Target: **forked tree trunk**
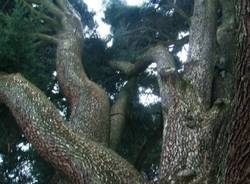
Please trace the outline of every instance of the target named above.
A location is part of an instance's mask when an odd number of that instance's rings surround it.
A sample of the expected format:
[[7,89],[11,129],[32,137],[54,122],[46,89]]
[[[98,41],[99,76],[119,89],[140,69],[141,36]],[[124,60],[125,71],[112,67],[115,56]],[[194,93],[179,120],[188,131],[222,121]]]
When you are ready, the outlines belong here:
[[164,119],[163,141],[161,163],[161,176],[165,176],[172,177],[176,175],[190,176],[190,180],[195,177],[205,176],[209,166],[207,161],[206,144],[204,137],[208,136],[211,127],[220,111],[218,107],[211,102],[212,86],[213,77],[216,60],[216,22],[217,0],[198,0],[194,2],[194,10],[190,32],[190,47],[188,63],[184,65],[184,71],[180,73],[176,69],[173,64],[171,67],[168,63],[173,63],[173,59],[166,49],[159,52],[158,68],[159,78],[162,100],[162,107]]
[[[67,0],[44,1],[30,0],[28,2],[42,3],[59,23],[52,25],[61,25],[61,28],[53,38],[47,35],[39,35],[58,44],[56,61],[58,77],[62,90],[70,105],[70,119],[66,123],[62,118],[55,107],[42,92],[18,74],[9,75],[5,74],[0,74],[0,101],[6,104],[13,114],[26,137],[38,152],[66,177],[73,183],[80,184],[95,183],[108,184],[112,183],[131,184],[140,184],[147,183],[131,165],[107,147],[109,137],[113,138],[111,146],[116,148],[125,119],[126,106],[136,74],[142,71],[152,62],[157,62],[158,66],[159,82],[162,100],[162,108],[164,117],[163,148],[161,160],[161,176],[165,178],[158,182],[166,184],[173,180],[177,183],[189,183],[193,181],[197,183],[222,183],[224,179],[224,171],[218,171],[217,167],[224,169],[220,163],[216,163],[215,155],[211,151],[225,152],[227,148],[219,146],[226,144],[226,138],[220,139],[226,123],[222,120],[228,113],[231,88],[227,88],[230,81],[227,77],[222,81],[224,87],[217,87],[221,83],[215,80],[216,76],[214,70],[219,59],[227,61],[229,57],[224,46],[234,43],[226,40],[230,44],[223,44],[223,31],[217,31],[220,39],[216,37],[216,23],[217,0],[195,0],[194,12],[190,35],[190,48],[189,61],[184,68],[184,72],[180,73],[176,70],[173,59],[167,48],[157,45],[151,48],[139,58],[137,63],[128,65],[123,63],[111,63],[114,67],[118,68],[132,79],[118,97],[111,113],[111,125],[115,127],[110,128],[110,120],[109,105],[107,96],[102,88],[87,78],[81,63],[82,26],[79,18]],[[234,113],[234,127],[229,149],[227,183],[247,183],[249,178],[249,110],[249,26],[249,2],[245,0],[240,0],[240,15],[246,18],[242,22],[239,53],[238,58],[238,82]],[[224,7],[224,1],[220,1],[225,22],[235,15],[230,14],[233,4],[233,0],[229,0]],[[222,23],[222,30],[233,31],[232,27]],[[54,22],[49,16],[43,16],[45,21]],[[216,38],[221,48],[218,55],[216,44]],[[214,179],[218,172],[222,173],[220,180]],[[62,184],[68,180],[60,180]],[[117,134],[108,132],[114,130]],[[214,95],[219,91],[221,95]],[[217,147],[212,149],[212,145]],[[245,105],[244,109],[241,103]]]

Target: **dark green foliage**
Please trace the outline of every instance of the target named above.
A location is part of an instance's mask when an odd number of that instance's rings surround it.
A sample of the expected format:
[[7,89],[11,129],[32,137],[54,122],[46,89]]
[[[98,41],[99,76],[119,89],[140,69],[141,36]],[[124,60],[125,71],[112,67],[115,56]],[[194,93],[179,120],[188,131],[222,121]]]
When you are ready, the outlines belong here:
[[[161,43],[167,46],[173,45],[173,55],[175,56],[182,48],[184,44],[188,42],[188,38],[177,44],[172,44],[179,39],[179,32],[187,32],[189,29],[190,18],[192,13],[193,1],[178,0],[174,6],[172,1],[157,1],[150,1],[141,7],[127,6],[120,1],[111,1],[106,10],[105,15],[105,21],[112,25],[111,29],[113,36],[113,47],[109,48],[112,58],[129,60],[131,62],[149,47],[158,43]],[[175,57],[177,67],[180,68],[181,64],[178,57]]]
[[[53,29],[51,29],[40,20],[42,18],[29,11],[29,8],[21,4],[16,3],[17,2],[13,0],[8,1],[0,1],[0,36],[0,72],[14,73],[18,72],[25,76],[29,80],[45,92],[62,112],[66,114],[67,108],[67,103],[59,91],[52,90],[58,82],[52,74],[55,69],[55,65],[54,63],[56,47],[51,45],[44,44],[34,36],[34,33],[42,32],[53,33]],[[48,182],[54,171],[44,160],[39,157],[35,150],[31,146],[28,150],[23,151],[21,146],[17,145],[27,145],[28,143],[21,133],[9,111],[4,107],[0,105],[0,158],[3,162],[0,163],[0,183],[14,183],[48,183]],[[81,1],[75,1],[71,0],[72,4],[80,14],[88,29],[93,31],[95,27],[93,19],[93,13],[88,12],[86,5]],[[40,7],[38,8],[42,11],[46,11]]]
[[146,107],[138,102],[135,98],[130,105],[130,109],[127,113],[128,120],[123,134],[121,143],[118,149],[118,153],[135,165],[135,167],[149,179],[155,178],[158,174],[158,170],[161,148],[161,141],[162,135],[161,137],[162,126],[161,128],[162,120],[160,104],[161,103],[157,103],[153,105]]
[[17,5],[10,14],[0,13],[0,28],[1,26],[0,35],[0,71],[9,73],[13,73],[20,72],[27,78],[36,84],[46,92],[47,85],[50,79],[47,74],[53,70],[52,62],[47,56],[53,57],[54,51],[53,47],[48,48],[44,48],[38,49],[35,45],[35,39],[32,34],[38,31],[44,27],[36,20],[29,16],[28,12],[24,9]]
[[89,30],[88,31],[87,33],[90,32],[90,34],[95,32],[96,25],[93,18],[94,14],[93,12],[89,12],[88,9],[87,5],[83,2],[85,1],[79,0],[69,0],[69,1],[75,9],[80,15],[83,23],[83,26],[87,26]]
[[[10,73],[21,73],[46,93],[48,94],[47,88],[54,68],[53,60],[55,53],[55,48],[51,46],[45,47],[44,45],[42,48],[36,47],[36,41],[32,34],[41,29],[43,29],[43,25],[36,19],[30,16],[28,10],[21,8],[18,4],[14,4],[14,1],[9,1],[10,4],[5,4],[4,11],[0,12],[0,71]],[[21,145],[27,145],[28,143],[17,126],[14,119],[6,107],[0,105],[0,154],[2,162],[0,164],[0,183],[6,184],[9,183],[13,184],[16,183],[36,183],[37,180],[40,183],[47,183],[49,178],[53,172],[49,165],[45,163],[31,147],[27,151],[22,150]],[[8,12],[6,9],[8,6]]]
[[0,0],[0,11],[3,12],[8,13],[6,12],[11,12],[15,5],[15,1],[13,0]]
[[[188,21],[177,13],[167,13],[171,8],[166,1],[155,0],[149,2],[142,7],[129,7],[118,1],[113,1],[107,8],[105,14],[105,21],[111,25],[113,46],[107,49],[105,41],[101,40],[95,33],[96,26],[93,17],[93,13],[88,11],[86,4],[79,0],[70,0],[71,3],[81,16],[83,24],[88,28],[87,34],[91,37],[85,39],[83,50],[83,64],[89,78],[94,81],[103,86],[110,95],[112,103],[124,84],[129,78],[120,72],[114,70],[108,65],[108,61],[115,59],[121,59],[134,63],[138,56],[151,46],[157,43],[162,43],[167,46],[169,42],[177,39],[179,32],[188,30]],[[29,80],[45,92],[56,106],[67,116],[67,101],[62,95],[59,88],[54,90],[55,86],[58,86],[58,81],[52,74],[55,69],[54,62],[56,47],[49,45],[44,45],[36,47],[40,42],[33,37],[33,33],[42,31],[52,33],[54,32],[47,25],[41,22],[41,18],[32,15],[27,8],[16,5],[13,0],[7,1],[0,0],[0,71],[11,73],[20,72]],[[141,87],[152,90],[152,94],[159,96],[159,88],[157,82],[156,76],[149,72],[142,72],[138,78],[138,83],[130,102],[130,107],[126,113],[127,119],[126,125],[118,152],[136,166],[147,178],[152,179],[157,175],[161,149],[162,116],[161,111],[160,102],[149,106],[146,106],[140,103],[139,98],[140,93],[138,89]],[[25,144],[26,146],[27,142],[23,137],[14,120],[6,108],[1,106],[0,109],[0,155],[3,159],[2,164],[0,161],[0,183],[47,183],[53,173],[53,169],[40,158],[31,147],[28,151],[24,151],[16,145]],[[192,10],[192,3],[187,0],[178,0],[177,5],[190,17]],[[30,169],[30,173],[23,174],[21,166],[26,164]],[[173,50],[177,53],[182,48],[183,43]],[[181,66],[178,57],[175,62]],[[14,182],[14,178],[20,179]]]

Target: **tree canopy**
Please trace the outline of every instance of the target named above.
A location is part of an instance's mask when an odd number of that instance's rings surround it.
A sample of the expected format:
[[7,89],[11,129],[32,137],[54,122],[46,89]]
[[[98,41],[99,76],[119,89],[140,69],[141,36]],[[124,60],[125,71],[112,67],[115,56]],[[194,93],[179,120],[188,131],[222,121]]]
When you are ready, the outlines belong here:
[[[249,116],[244,109],[239,108],[241,103],[248,107],[249,85],[247,76],[249,47],[248,22],[247,14],[249,3],[245,0],[234,6],[234,1],[210,0],[195,1],[185,0],[148,0],[141,6],[129,6],[122,0],[106,0],[103,21],[111,26],[111,33],[104,39],[99,36],[95,19],[95,13],[90,11],[83,0],[24,0],[6,1],[0,0],[0,156],[0,183],[142,183],[218,183],[242,181],[249,173],[242,162],[246,162],[249,149],[243,150],[237,145],[237,140],[242,140],[242,147],[248,145],[248,133],[242,129],[248,130]],[[189,47],[187,60],[180,58]],[[244,176],[232,171],[240,168]],[[232,155],[236,155],[241,159],[234,159]],[[243,132],[242,136],[236,136]]]

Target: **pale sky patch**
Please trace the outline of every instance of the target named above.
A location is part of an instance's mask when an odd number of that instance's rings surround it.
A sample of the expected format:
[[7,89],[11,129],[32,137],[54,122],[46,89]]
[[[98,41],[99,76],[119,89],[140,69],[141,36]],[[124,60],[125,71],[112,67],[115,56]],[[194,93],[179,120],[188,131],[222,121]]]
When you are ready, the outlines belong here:
[[[189,44],[185,44],[182,48],[182,49],[181,51],[177,53],[177,55],[182,63],[188,62],[187,61],[188,54],[189,48]],[[189,32],[180,32],[178,35],[178,39],[181,39],[186,36],[189,35]]]
[[3,162],[3,157],[1,153],[0,155],[0,164],[4,163]]
[[145,106],[149,106],[157,103],[161,101],[161,98],[153,93],[153,90],[149,88],[139,87],[139,103],[143,104]]
[[144,0],[126,0],[127,5],[132,6],[140,6],[146,1]]
[[[107,38],[107,36],[111,33],[110,30],[111,26],[103,22],[105,21],[101,20],[104,18],[104,14],[105,8],[103,0],[83,0],[87,5],[89,9],[90,10],[95,12],[94,20],[97,22],[98,26],[97,31],[101,38],[103,39]],[[126,0],[127,5],[132,6],[140,6],[146,1],[144,0]]]
[[26,143],[25,145],[22,141],[22,143],[20,143],[16,146],[19,148],[24,152],[28,151],[30,149],[31,145],[32,144]]
[[185,44],[182,48],[182,50],[181,51],[177,53],[177,55],[182,63],[188,62],[187,61],[188,54],[189,48],[189,44]]

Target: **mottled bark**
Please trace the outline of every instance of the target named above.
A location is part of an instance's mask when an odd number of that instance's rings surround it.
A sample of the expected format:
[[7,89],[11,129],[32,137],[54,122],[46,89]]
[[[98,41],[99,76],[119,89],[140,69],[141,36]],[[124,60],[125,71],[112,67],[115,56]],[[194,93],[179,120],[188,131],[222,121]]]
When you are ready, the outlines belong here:
[[213,74],[216,58],[215,51],[216,47],[216,18],[217,4],[216,0],[196,0],[194,6],[194,10],[190,32],[190,47],[188,63],[184,65],[184,72],[178,73],[173,63],[173,59],[166,49],[162,48],[156,59],[158,65],[159,81],[161,92],[164,122],[163,141],[161,163],[161,176],[167,176],[171,177],[184,174],[192,176],[197,179],[202,178],[208,174],[210,168],[209,157],[206,147],[208,145],[211,134],[211,128],[216,121],[216,119],[220,112],[218,104],[211,104]]
[[185,79],[188,80],[193,87],[199,98],[200,103],[206,108],[210,107],[211,93],[211,89],[213,77],[213,68],[214,70],[216,47],[215,48],[216,38],[216,24],[217,19],[216,15],[217,7],[217,0],[197,0],[194,4],[194,9],[190,31],[190,42],[189,40],[190,48],[188,62],[189,62],[185,67]]
[[[113,106],[110,114],[108,98],[104,90],[99,86],[88,79],[82,65],[81,54],[83,31],[79,17],[67,0],[44,1],[30,0],[29,2],[41,3],[45,5],[49,14],[41,17],[54,25],[60,25],[60,29],[56,28],[57,34],[53,36],[39,34],[40,38],[57,44],[57,54],[56,63],[58,78],[63,93],[69,102],[70,110],[70,118],[66,123],[59,114],[57,110],[42,92],[19,75],[12,75],[0,74],[0,101],[8,106],[28,139],[38,152],[73,183],[147,183],[131,165],[112,151],[102,145],[107,144],[110,136],[112,140],[111,144],[114,149],[118,143],[125,117],[124,116],[131,90],[135,84],[132,78],[121,92]],[[229,30],[231,36],[234,31],[231,22],[233,17],[231,0],[224,4],[224,1],[220,1],[223,12],[223,21],[216,33],[216,22],[217,0],[195,0],[194,12],[190,35],[190,50],[188,62],[181,73],[177,71],[174,60],[167,48],[161,45],[154,46],[137,58],[135,64],[112,62],[111,66],[124,72],[128,77],[134,77],[140,72],[144,71],[150,63],[157,62],[158,79],[162,101],[162,109],[164,121],[163,141],[160,170],[162,179],[156,183],[170,183],[170,179],[176,183],[220,183],[224,179],[216,180],[211,179],[219,173],[215,168],[223,166],[217,163],[216,154],[211,151],[226,151],[225,147],[219,147],[225,144],[227,136],[220,132],[226,131],[227,122],[223,122],[230,111],[228,105],[230,98],[229,92],[232,88],[225,88],[217,95],[211,91],[217,91],[220,84],[214,80],[214,69],[218,63],[216,59],[224,61],[229,71],[233,73],[231,57],[235,54],[227,51],[233,48],[233,42],[230,35],[224,35],[225,30]],[[227,182],[231,183],[249,180],[249,148],[248,127],[249,117],[249,5],[248,0],[241,0],[242,11],[245,18],[240,28],[245,31],[240,36],[241,43],[240,48],[238,71],[239,70],[236,100],[234,114],[234,133],[231,140],[228,162]],[[220,51],[216,52],[216,37],[220,47]],[[110,115],[111,117],[111,135],[109,135]],[[68,182],[63,178],[59,183]],[[210,148],[216,146],[215,150]]]
[[69,123],[74,130],[92,140],[106,144],[108,143],[109,135],[109,102],[105,91],[98,85],[88,79],[82,65],[81,56],[82,56],[81,52],[83,40],[83,28],[80,19],[69,3],[65,2],[64,14],[61,18],[62,30],[57,35],[59,40],[57,48],[56,67],[59,82],[63,93],[69,102],[70,107],[70,118]]
[[[182,74],[178,73],[175,67],[173,59],[167,49],[163,48],[157,48],[156,60],[158,65],[159,83],[161,91],[163,116],[164,120],[163,141],[161,163],[161,176],[172,176],[184,173],[188,173],[191,175],[195,175],[202,171],[200,163],[201,162],[199,145],[201,141],[202,127],[205,120],[208,121],[210,118],[209,114],[202,113],[203,106],[197,101],[198,97],[190,83],[182,78]],[[217,112],[211,111],[210,113],[215,113]]]
[[80,184],[85,182],[90,183],[125,183],[129,184],[134,183],[143,183],[144,181],[133,167],[127,162],[115,153],[99,144],[82,137],[75,133],[65,123],[58,111],[54,106],[42,92],[26,80],[20,75],[16,75],[0,75],[0,101],[6,105],[10,109],[18,124],[21,128],[27,138],[42,157],[49,161],[53,166],[71,179],[72,183]]
[[229,145],[228,156],[227,161],[226,184],[245,184],[250,183],[250,109],[250,45],[250,2],[247,0],[240,0],[238,3],[238,14],[240,22],[239,25],[239,31],[238,42],[239,42],[237,55],[236,80],[236,93],[234,101],[233,115],[232,117],[233,121],[232,125],[231,134],[232,134],[229,141]]

